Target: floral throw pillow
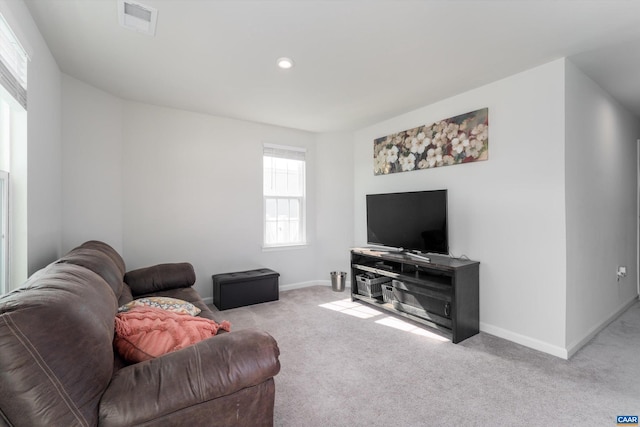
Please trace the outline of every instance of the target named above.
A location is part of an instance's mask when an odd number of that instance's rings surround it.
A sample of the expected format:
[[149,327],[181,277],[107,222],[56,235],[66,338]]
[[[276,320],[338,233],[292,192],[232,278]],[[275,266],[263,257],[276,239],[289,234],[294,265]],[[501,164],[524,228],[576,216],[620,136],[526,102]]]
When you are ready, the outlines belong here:
[[127,312],[135,307],[150,307],[157,308],[176,313],[187,314],[194,316],[198,315],[202,310],[187,301],[169,297],[144,297],[132,301],[118,308],[118,313]]

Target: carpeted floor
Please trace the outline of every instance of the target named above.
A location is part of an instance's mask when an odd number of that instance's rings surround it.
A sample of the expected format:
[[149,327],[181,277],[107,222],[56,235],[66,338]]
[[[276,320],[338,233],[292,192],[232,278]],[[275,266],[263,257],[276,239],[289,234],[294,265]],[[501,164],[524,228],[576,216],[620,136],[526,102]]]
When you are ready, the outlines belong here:
[[640,303],[636,303],[568,361],[557,358],[484,333],[454,345],[429,331],[380,311],[351,302],[348,291],[338,294],[323,285],[281,292],[279,301],[223,311],[216,315],[219,320],[229,320],[234,330],[257,327],[269,331],[279,343],[281,370],[276,379],[275,426],[430,426],[457,425],[498,426],[615,426],[617,415],[640,415]]

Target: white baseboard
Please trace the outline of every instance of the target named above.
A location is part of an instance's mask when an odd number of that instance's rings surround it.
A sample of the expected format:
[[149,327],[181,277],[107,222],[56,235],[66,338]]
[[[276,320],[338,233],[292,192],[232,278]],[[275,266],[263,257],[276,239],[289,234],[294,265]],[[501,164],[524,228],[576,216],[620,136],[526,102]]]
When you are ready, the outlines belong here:
[[624,304],[618,309],[605,318],[599,325],[591,329],[583,338],[572,344],[568,346],[568,356],[571,357],[580,349],[595,337],[599,333],[637,301],[639,300],[637,295],[630,300]]
[[481,331],[516,343],[566,360],[569,356],[567,350],[564,348],[557,346],[523,335],[489,324],[481,322],[480,327]]
[[585,345],[606,327],[638,300],[638,296],[636,296],[612,313],[597,326],[595,327],[581,339],[565,348],[557,346],[507,330],[486,323],[480,322],[480,328],[481,331],[522,345],[566,360],[573,356],[577,351]]
[[202,298],[205,304],[209,305],[213,304],[213,297],[204,297],[206,298]]
[[[285,285],[281,285],[279,288],[280,291],[285,291],[313,286],[319,285],[324,286],[331,286],[331,280],[317,280],[315,281],[309,281],[289,284]],[[345,288],[350,288],[350,281],[345,281]]]

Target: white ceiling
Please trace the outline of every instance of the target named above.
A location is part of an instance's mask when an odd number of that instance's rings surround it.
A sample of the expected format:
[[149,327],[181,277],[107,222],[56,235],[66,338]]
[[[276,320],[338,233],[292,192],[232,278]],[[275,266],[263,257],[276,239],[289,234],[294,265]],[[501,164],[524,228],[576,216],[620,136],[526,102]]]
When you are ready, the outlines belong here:
[[[289,1],[141,0],[143,4],[159,9],[155,38],[136,33],[118,26],[117,0],[25,0],[62,71],[72,76],[125,99],[234,118],[320,132],[357,129],[567,55],[581,68],[640,118],[640,0],[598,0],[402,1],[320,1],[298,0]],[[275,62],[280,56],[292,56],[297,66],[288,72],[277,68]]]

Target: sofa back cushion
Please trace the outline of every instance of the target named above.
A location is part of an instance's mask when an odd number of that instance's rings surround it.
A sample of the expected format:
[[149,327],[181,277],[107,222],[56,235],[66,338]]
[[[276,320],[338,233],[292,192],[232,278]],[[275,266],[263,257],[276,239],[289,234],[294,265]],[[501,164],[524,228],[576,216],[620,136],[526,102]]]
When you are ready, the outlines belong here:
[[20,288],[0,298],[0,406],[3,416],[13,425],[83,425],[97,425],[99,402],[112,377],[113,369],[113,352],[114,320],[117,309],[117,300],[111,288],[98,274],[81,266],[65,263],[54,263],[34,275]]
[[57,261],[60,263],[65,263],[77,265],[87,268],[101,276],[109,285],[112,289],[116,297],[119,298],[123,290],[123,279],[125,271],[125,266],[124,262],[120,256],[115,250],[105,243],[97,241],[89,241],[73,249]]
[[99,241],[95,240],[91,240],[84,243],[79,247],[85,248],[89,248],[98,250],[110,257],[119,270],[121,278],[125,274],[126,270],[125,262],[119,253],[112,247],[106,243]]

